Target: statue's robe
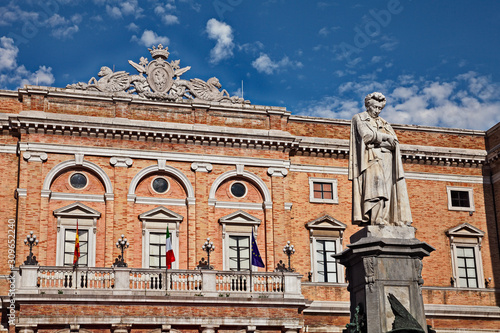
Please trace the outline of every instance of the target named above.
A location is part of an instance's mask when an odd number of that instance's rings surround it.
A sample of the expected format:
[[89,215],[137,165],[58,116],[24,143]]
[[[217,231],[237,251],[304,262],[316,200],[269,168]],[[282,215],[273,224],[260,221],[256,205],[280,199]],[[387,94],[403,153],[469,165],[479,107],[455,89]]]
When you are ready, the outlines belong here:
[[[352,183],[352,223],[361,225],[372,224],[401,225],[410,225],[412,220],[404,173],[403,169],[399,144],[395,133],[390,124],[380,117],[374,119],[365,111],[354,116],[351,123],[350,147],[348,176]],[[370,211],[380,200],[384,201],[385,216],[384,221],[373,221]],[[382,132],[395,137],[395,147],[385,148],[389,145],[387,141],[383,142],[381,136]]]

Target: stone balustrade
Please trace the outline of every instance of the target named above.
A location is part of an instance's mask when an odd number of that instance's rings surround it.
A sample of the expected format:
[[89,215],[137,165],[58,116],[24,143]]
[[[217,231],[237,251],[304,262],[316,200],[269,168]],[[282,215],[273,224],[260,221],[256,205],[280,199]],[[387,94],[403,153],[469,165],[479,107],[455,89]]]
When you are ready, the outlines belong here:
[[16,279],[16,294],[77,294],[142,295],[160,296],[171,295],[221,297],[249,297],[272,298],[303,298],[301,291],[301,275],[296,273],[268,272],[245,272],[205,270],[170,270],[114,267],[110,268],[83,267],[75,269],[71,267],[51,266],[33,266],[24,265],[12,269]]

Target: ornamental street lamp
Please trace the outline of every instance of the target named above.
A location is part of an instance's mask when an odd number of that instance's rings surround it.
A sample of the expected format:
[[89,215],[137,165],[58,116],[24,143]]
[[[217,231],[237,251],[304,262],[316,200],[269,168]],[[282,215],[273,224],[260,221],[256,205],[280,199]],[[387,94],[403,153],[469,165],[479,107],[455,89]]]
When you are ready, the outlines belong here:
[[32,230],[29,235],[27,235],[25,240],[24,241],[25,245],[29,246],[29,255],[27,256],[27,260],[23,263],[26,265],[38,265],[36,258],[37,257],[33,255],[32,250],[33,246],[37,246],[39,242],[36,235],[33,234]]
[[210,241],[210,238],[207,238],[207,239],[203,245],[202,248],[207,254],[207,267],[208,269],[212,269],[212,267],[210,265],[210,253],[214,251],[215,247],[213,243],[213,242]]
[[289,240],[288,242],[287,240],[287,244],[284,246],[283,251],[288,257],[288,271],[293,273],[294,269],[291,268],[291,262],[290,258],[295,252],[294,245],[291,245]]
[[121,249],[121,256],[119,255],[117,259],[115,259],[114,267],[127,267],[127,265],[124,260],[124,250],[128,248],[129,246],[129,244],[127,238],[124,238],[124,236],[122,233],[121,238],[118,238],[116,245],[117,248]]

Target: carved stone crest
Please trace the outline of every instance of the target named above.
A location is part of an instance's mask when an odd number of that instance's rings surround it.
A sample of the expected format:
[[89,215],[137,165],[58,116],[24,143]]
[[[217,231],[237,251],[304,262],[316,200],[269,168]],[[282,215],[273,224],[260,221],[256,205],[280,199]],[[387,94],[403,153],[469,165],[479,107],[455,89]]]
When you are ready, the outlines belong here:
[[119,94],[136,94],[144,98],[156,100],[173,101],[179,101],[183,99],[189,99],[213,102],[230,103],[250,103],[237,96],[232,96],[224,89],[221,90],[221,84],[217,78],[213,77],[206,81],[197,78],[189,80],[180,79],[181,75],[190,70],[190,66],[180,68],[180,60],[167,62],[169,55],[168,48],[159,43],[158,47],[153,46],[149,51],[154,60],[149,62],[147,58],[141,57],[139,63],[129,60],[129,64],[136,69],[139,74],[131,75],[124,71],[113,72],[109,67],[103,66],[98,74],[99,80],[93,77],[89,81],[88,83],[80,82],[66,86],[70,89],[97,91]]

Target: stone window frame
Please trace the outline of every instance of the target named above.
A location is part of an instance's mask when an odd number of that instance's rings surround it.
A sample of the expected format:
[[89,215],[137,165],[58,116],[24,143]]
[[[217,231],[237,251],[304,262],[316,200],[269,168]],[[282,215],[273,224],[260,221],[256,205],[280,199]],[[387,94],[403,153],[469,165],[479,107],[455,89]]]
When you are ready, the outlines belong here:
[[[309,177],[309,202],[314,203],[338,204],[338,183],[337,179],[333,178],[327,178]],[[327,199],[315,198],[314,195],[314,183],[328,183],[332,185],[332,199]]]
[[[169,180],[165,176],[161,175],[158,175],[152,178],[150,185],[152,191],[157,194],[164,195],[168,193],[171,189],[171,185]],[[167,190],[163,192],[158,192],[154,187],[154,182],[158,179],[162,179],[166,181],[167,185]]]
[[[467,223],[463,223],[446,231],[446,234],[449,238],[451,254],[452,270],[452,277],[454,288],[478,289],[485,288],[485,282],[481,252],[482,240],[485,234],[485,232]],[[458,279],[459,275],[458,270],[457,247],[464,247],[473,248],[474,252],[476,272],[477,276],[477,288],[471,287],[460,287],[458,284]]]
[[[474,212],[475,210],[474,198],[473,193],[473,188],[471,187],[448,186],[447,186],[447,188],[448,210],[453,211],[463,211]],[[451,191],[458,191],[467,192],[469,196],[469,202],[470,206],[468,207],[461,207],[453,206],[452,203],[451,195]]]
[[345,282],[345,275],[344,268],[340,263],[336,262],[337,270],[337,282],[319,282],[318,279],[316,257],[316,253],[317,249],[316,244],[316,240],[325,240],[334,241],[336,246],[336,253],[342,252],[343,234],[347,226],[347,225],[328,215],[324,215],[307,223],[305,227],[309,230],[310,240],[310,254],[312,277],[310,282],[325,284],[337,284]]
[[76,222],[78,221],[78,230],[86,230],[88,233],[88,241],[87,245],[88,249],[87,256],[88,256],[87,267],[95,267],[96,257],[96,234],[97,220],[101,217],[101,213],[79,202],[77,202],[55,210],[53,213],[57,220],[56,260],[56,266],[64,266],[64,255],[65,237],[66,229],[76,229]]
[[[220,218],[219,222],[222,226],[222,243],[223,265],[222,270],[229,271],[229,251],[229,236],[244,236],[249,237],[251,247],[251,238],[252,230],[256,239],[257,238],[258,228],[261,223],[261,220],[242,210],[239,210],[235,212]],[[258,271],[258,267],[251,266],[251,255],[250,258],[250,267],[254,272]],[[251,254],[251,248],[250,249]]]
[[139,215],[139,219],[142,224],[142,268],[150,268],[150,233],[163,233],[166,235],[167,224],[172,237],[172,247],[175,256],[175,260],[172,264],[172,269],[178,269],[180,260],[179,249],[179,244],[180,224],[184,218],[183,216],[172,211],[163,206],[159,206],[151,210],[145,212]]

